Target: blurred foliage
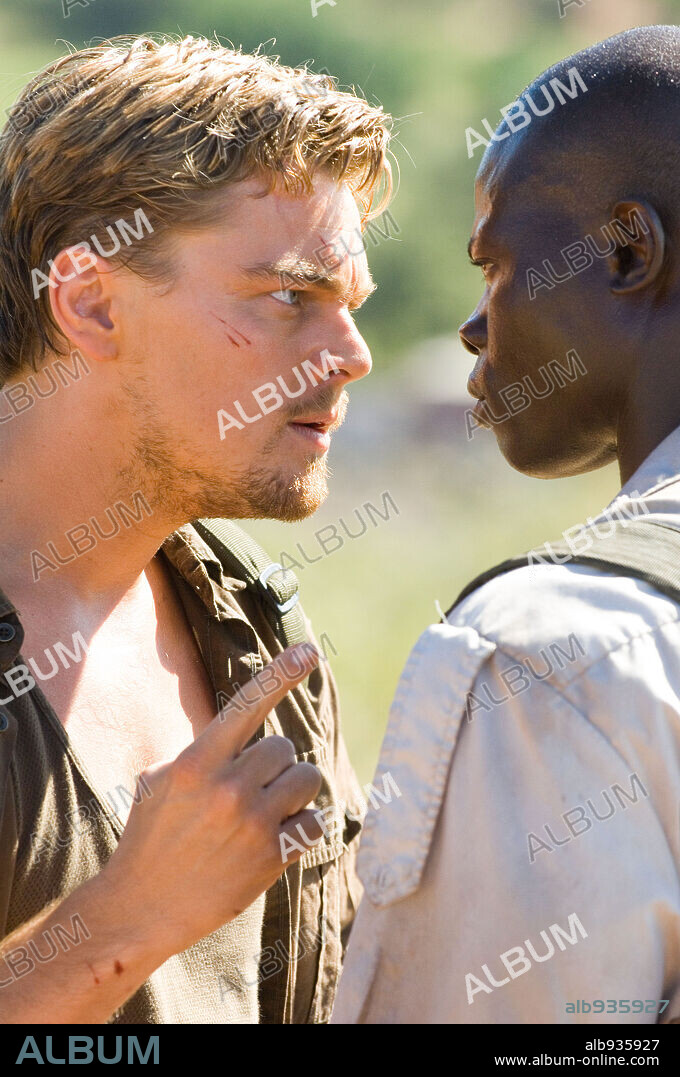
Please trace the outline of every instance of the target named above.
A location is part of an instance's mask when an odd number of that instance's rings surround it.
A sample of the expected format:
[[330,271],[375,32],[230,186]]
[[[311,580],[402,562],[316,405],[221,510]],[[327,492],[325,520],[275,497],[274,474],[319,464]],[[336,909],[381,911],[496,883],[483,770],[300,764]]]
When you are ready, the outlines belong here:
[[[468,161],[464,131],[470,126],[480,130],[484,116],[495,127],[501,112],[541,70],[584,46],[634,25],[676,21],[680,0],[589,0],[560,19],[558,0],[345,0],[319,7],[314,18],[310,0],[97,0],[70,8],[65,19],[60,0],[0,0],[0,107],[7,108],[33,72],[68,49],[114,35],[154,32],[213,35],[251,51],[259,47],[294,66],[310,60],[391,113],[397,119],[395,145],[399,185],[391,210],[400,230],[398,237],[367,249],[379,289],[357,318],[376,360],[371,381],[387,394],[400,392],[399,366],[411,347],[425,338],[452,333],[478,301],[481,283],[478,272],[468,267],[465,250],[472,218],[474,176],[481,152]],[[338,654],[330,653],[340,686],[347,739],[362,780],[370,779],[399,672],[418,633],[435,619],[434,599],[447,606],[470,577],[513,553],[537,545],[606,505],[620,485],[614,467],[580,478],[544,483],[518,475],[475,443],[419,444],[404,433],[399,451],[385,449],[380,430],[360,466],[350,453],[353,438],[351,416],[331,455],[335,472],[329,501],[312,519],[297,525],[257,522],[250,528],[275,558],[298,543],[318,555],[315,532],[343,516],[349,523],[354,509],[390,490],[401,514],[299,573],[303,598],[319,636],[326,632]],[[364,398],[363,382],[354,391],[357,400]]]

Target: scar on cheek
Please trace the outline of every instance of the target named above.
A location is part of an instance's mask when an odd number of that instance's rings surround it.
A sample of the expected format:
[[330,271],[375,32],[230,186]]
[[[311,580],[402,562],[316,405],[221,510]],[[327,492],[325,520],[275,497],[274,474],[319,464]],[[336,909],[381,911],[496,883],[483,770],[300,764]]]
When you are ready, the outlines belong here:
[[244,341],[246,345],[251,345],[252,342],[242,333],[213,312],[210,312],[212,316],[216,318],[219,322],[225,326],[227,330],[227,335],[230,341],[235,347],[240,348],[241,345],[236,338],[237,335],[239,337]]
[[328,248],[335,251],[334,245],[328,240],[326,240],[319,232],[318,237],[322,245],[322,249],[326,249]]

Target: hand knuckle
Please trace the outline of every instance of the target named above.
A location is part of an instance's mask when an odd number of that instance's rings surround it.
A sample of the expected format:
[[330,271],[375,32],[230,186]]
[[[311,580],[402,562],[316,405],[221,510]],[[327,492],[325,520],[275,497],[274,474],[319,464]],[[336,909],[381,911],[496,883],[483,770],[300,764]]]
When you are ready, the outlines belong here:
[[259,847],[264,846],[265,850],[269,846],[275,828],[271,820],[265,814],[253,807],[249,810],[245,816],[243,825],[250,841]]
[[296,758],[295,746],[289,738],[278,736],[271,738],[276,741],[276,745],[277,757],[284,761],[287,760],[294,762]]
[[158,786],[168,772],[169,768],[169,764],[163,764],[144,768],[137,774],[136,783],[136,789],[147,787],[152,789],[156,786]]
[[300,780],[304,783],[305,787],[313,788],[318,791],[322,783],[322,776],[320,771],[313,764],[306,762],[297,763],[296,771],[299,776]]
[[168,773],[171,777],[174,785],[181,790],[193,789],[203,780],[202,769],[196,756],[192,754],[188,753],[178,756],[168,769]]
[[241,784],[233,778],[229,778],[220,782],[216,787],[214,799],[215,807],[219,814],[229,816],[242,814],[244,810],[245,797],[244,790]]

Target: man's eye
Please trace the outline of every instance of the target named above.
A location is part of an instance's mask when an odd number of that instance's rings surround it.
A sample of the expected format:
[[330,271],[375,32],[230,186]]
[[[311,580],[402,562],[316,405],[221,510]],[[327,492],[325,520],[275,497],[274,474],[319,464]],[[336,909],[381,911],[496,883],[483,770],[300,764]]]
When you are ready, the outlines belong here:
[[298,304],[300,291],[292,289],[283,289],[270,293],[271,296],[278,301],[291,306]]
[[471,265],[475,268],[480,269],[485,277],[488,273],[493,267],[493,263],[487,261],[481,260],[471,261]]

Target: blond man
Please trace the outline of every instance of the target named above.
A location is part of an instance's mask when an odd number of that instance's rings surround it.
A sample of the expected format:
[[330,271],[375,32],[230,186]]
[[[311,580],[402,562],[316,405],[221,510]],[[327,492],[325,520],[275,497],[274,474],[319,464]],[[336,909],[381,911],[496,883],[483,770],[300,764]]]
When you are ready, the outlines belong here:
[[[329,1020],[345,936],[359,896],[353,868],[355,782],[340,735],[335,688],[326,663],[283,648],[262,610],[191,520],[222,517],[300,520],[326,498],[326,457],[332,433],[344,418],[347,384],[369,373],[371,356],[351,317],[373,288],[365,257],[348,238],[367,219],[379,188],[389,187],[386,116],[328,79],[198,39],[156,41],[142,38],[104,43],[55,61],[28,86],[11,112],[0,143],[0,480],[3,525],[0,535],[0,965],[0,1019],[4,1022],[321,1022]],[[282,857],[282,839],[304,831],[309,847],[292,842]],[[297,938],[319,938],[318,946],[296,948]],[[131,800],[110,793],[134,789]]]

